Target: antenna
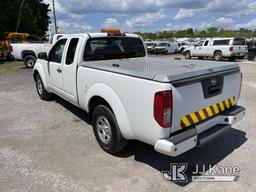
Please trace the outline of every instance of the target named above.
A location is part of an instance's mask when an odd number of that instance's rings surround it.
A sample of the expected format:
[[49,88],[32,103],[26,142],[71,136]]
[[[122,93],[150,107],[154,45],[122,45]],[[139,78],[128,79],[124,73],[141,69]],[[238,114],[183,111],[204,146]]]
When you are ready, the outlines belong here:
[[53,10],[54,21],[55,27],[55,33],[57,34],[58,33],[57,28],[56,14],[55,11],[55,0],[52,0]]

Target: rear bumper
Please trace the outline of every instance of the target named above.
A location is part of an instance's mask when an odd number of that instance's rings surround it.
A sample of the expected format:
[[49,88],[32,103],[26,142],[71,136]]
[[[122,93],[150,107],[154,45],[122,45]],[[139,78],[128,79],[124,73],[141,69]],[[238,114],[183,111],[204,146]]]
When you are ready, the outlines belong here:
[[177,156],[199,145],[202,145],[212,140],[225,132],[231,128],[231,126],[243,118],[245,114],[245,108],[240,106],[236,106],[224,112],[210,120],[209,120],[198,125],[193,126],[170,137],[165,139],[161,139],[157,141],[154,147],[157,152],[170,156]]
[[231,53],[231,55],[229,56],[234,57],[243,57],[247,55],[247,52],[242,52],[238,53]]

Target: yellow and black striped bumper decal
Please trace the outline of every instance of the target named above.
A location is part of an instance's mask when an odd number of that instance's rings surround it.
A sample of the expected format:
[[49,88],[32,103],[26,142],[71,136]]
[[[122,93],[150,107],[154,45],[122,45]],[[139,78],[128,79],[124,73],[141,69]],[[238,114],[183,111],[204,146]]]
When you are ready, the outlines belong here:
[[231,108],[231,107],[235,106],[235,96],[224,101],[214,104],[203,109],[187,115],[181,118],[180,127],[182,129],[198,123],[209,118],[222,112],[226,110]]

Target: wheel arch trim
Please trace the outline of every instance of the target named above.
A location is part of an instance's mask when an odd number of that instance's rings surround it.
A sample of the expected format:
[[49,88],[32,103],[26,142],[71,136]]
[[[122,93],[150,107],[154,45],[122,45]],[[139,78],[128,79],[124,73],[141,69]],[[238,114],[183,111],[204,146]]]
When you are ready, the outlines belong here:
[[102,83],[96,83],[90,87],[86,93],[86,111],[89,112],[89,105],[91,101],[92,98],[96,96],[100,97],[106,101],[112,109],[115,116],[121,132],[124,138],[129,139],[134,139],[133,132],[130,125],[126,110],[117,94],[116,94],[112,88]]
[[49,89],[48,83],[47,83],[44,70],[43,69],[43,68],[40,63],[36,63],[33,69],[33,77],[35,81],[35,75],[38,74],[39,74],[43,82],[45,89],[50,92]]

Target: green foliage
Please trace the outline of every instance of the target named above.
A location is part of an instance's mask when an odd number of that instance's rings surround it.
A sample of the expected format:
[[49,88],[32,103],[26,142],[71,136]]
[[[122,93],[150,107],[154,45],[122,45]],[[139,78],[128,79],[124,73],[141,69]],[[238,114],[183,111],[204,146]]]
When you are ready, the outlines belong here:
[[[39,36],[43,36],[48,29],[48,24],[49,26],[50,19],[48,15],[49,9],[49,5],[43,3],[43,0],[25,0],[25,2],[22,8],[20,24],[19,30],[17,32],[21,32],[25,33],[34,34]],[[1,0],[0,7],[0,39],[2,39],[3,38],[4,32],[16,32],[16,27],[18,21],[19,9],[21,1],[22,0]],[[2,2],[5,1],[4,3]]]
[[23,67],[24,67],[24,63],[22,62],[4,62],[0,60],[0,75],[6,73],[15,72],[19,70]]
[[189,28],[185,30],[170,31],[166,31],[154,33],[145,33],[137,32],[137,34],[141,35],[144,39],[173,38],[173,37],[180,38],[189,37],[187,38],[199,37],[203,38],[212,37],[243,37],[247,38],[256,37],[256,30],[246,29],[242,28],[237,30],[219,29],[215,27],[209,27],[208,29],[199,31],[196,31],[191,28]]

